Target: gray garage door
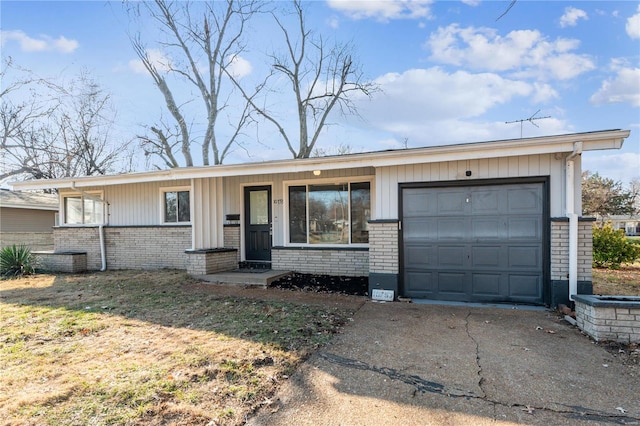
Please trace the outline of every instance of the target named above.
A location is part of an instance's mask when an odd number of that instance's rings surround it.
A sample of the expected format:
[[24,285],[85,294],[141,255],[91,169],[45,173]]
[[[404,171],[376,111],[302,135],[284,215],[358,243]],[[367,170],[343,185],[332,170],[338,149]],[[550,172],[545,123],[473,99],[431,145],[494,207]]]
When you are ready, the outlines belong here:
[[513,302],[543,304],[543,184],[539,183],[460,187],[440,187],[402,188],[403,290],[404,296],[441,300],[479,302]]

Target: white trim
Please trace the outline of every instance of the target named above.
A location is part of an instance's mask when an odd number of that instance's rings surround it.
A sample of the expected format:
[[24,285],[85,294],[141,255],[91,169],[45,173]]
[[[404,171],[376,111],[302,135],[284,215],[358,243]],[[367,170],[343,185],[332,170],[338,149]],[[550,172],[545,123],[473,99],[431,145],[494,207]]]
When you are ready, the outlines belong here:
[[[349,185],[349,212],[348,216],[349,222],[349,240],[351,240],[352,227],[351,222],[351,184],[368,182],[370,186],[370,216],[373,216],[374,189],[375,176],[369,175],[364,175],[360,176],[352,176],[317,179],[303,179],[283,181],[283,197],[284,201],[283,206],[283,246],[287,247],[314,248],[358,248],[356,247],[368,248],[370,244],[366,243],[326,244],[296,243],[289,242],[289,187],[294,186],[305,186],[330,184],[335,185],[343,183]],[[306,195],[307,222],[309,218],[309,214],[308,210],[309,204],[309,190]],[[307,239],[309,231],[307,223]]]
[[147,182],[166,181],[180,179],[258,175],[267,174],[306,172],[367,167],[382,167],[391,165],[428,163],[541,154],[572,153],[574,141],[583,141],[583,151],[621,148],[625,139],[630,135],[630,130],[607,130],[602,131],[498,141],[478,142],[453,145],[353,154],[340,156],[287,160],[280,160],[257,163],[250,163],[180,168],[160,171],[144,172],[107,176],[97,176],[61,179],[39,180],[9,183],[15,188],[30,189],[69,188],[73,183],[78,187],[98,186]]
[[[66,227],[93,227],[105,224],[108,213],[107,204],[104,199],[104,190],[92,190],[90,191],[83,192],[73,191],[64,191],[59,193],[59,215],[60,219],[59,226]],[[70,224],[66,222],[65,198],[79,198],[82,200],[83,212],[83,223],[84,221],[84,202],[85,198],[90,199],[92,198],[87,198],[85,194],[92,195],[90,196],[97,195],[98,199],[92,201],[99,201],[102,208],[102,223],[92,223]]]
[[[192,198],[193,200],[193,195],[192,186],[183,186],[159,187],[160,196],[159,198],[160,208],[159,210],[160,216],[159,225],[187,225],[192,224],[193,220],[193,213],[192,209],[193,205]],[[183,221],[169,222],[165,222],[165,192],[188,192],[190,200],[189,199],[190,209],[190,218],[188,222]]]

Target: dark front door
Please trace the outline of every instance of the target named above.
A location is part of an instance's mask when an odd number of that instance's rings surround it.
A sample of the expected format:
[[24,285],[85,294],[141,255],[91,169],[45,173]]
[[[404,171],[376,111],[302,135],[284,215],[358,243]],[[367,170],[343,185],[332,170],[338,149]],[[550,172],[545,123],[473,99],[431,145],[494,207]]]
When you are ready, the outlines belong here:
[[247,261],[271,261],[271,186],[260,186],[258,187],[246,187],[244,191],[245,219],[244,217],[245,231],[245,256]]

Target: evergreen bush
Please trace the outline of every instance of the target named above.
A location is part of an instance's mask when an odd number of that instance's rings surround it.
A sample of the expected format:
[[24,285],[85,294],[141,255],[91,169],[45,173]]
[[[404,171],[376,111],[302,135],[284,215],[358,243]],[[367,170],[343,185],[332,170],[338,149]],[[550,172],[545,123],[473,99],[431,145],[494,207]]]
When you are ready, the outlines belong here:
[[632,263],[640,258],[640,245],[634,243],[626,237],[624,230],[621,229],[615,230],[609,222],[601,227],[594,225],[593,232],[593,266],[611,269],[619,269],[622,263]]

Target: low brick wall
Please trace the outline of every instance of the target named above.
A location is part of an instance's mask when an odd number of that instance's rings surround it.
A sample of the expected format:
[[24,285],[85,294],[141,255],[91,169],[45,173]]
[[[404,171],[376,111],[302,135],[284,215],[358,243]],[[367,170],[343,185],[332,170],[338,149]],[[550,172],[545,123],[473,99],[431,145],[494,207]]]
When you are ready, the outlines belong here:
[[608,296],[574,295],[577,326],[596,341],[603,341],[610,340],[622,343],[640,343],[640,297],[622,296]]
[[[107,269],[161,269],[165,268],[180,269],[186,270],[188,260],[185,251],[191,248],[191,226],[104,226],[107,263]],[[55,227],[54,232],[54,251],[58,252],[73,251],[83,251],[87,253],[87,270],[99,270],[101,266],[101,258],[99,234],[99,227]]]
[[53,232],[0,232],[0,247],[5,247],[15,245],[17,246],[24,245],[28,247],[33,251],[38,251],[53,250],[54,246]]
[[281,247],[272,247],[272,269],[292,271],[303,273],[342,276],[368,276],[369,272],[369,252],[367,248],[351,248],[347,249],[333,248]]
[[187,266],[187,273],[191,275],[203,275],[232,270],[238,268],[237,253],[237,249],[231,248],[220,248],[216,249],[211,249],[189,250],[185,251],[188,259]]
[[85,252],[51,252],[37,251],[31,253],[34,257],[35,265],[36,270],[41,270],[51,272],[78,273],[83,272],[87,270],[87,256]]
[[231,225],[224,225],[223,230],[224,248],[235,248],[237,256],[236,262],[240,262],[240,225],[233,224]]

